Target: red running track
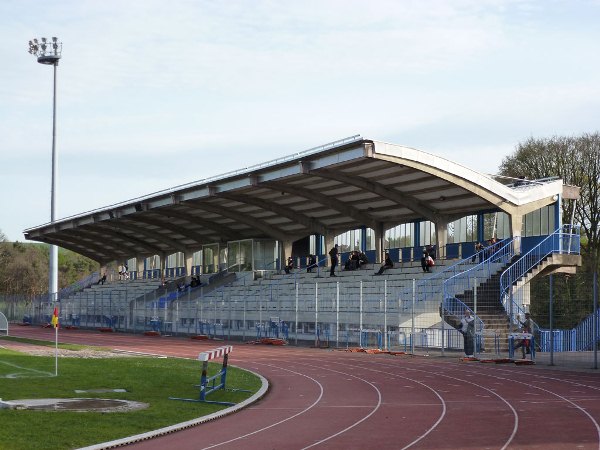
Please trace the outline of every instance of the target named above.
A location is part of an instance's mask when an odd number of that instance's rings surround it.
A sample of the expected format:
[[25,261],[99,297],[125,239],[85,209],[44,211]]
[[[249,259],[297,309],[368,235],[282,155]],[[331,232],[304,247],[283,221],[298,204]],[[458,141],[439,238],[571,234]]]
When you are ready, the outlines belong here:
[[[600,376],[593,372],[575,372],[530,366],[498,365],[460,362],[456,359],[382,355],[287,347],[259,346],[235,343],[230,357],[230,363],[259,373],[268,379],[271,389],[263,399],[234,414],[184,430],[128,445],[137,449],[305,449],[309,448],[336,449],[589,449],[600,450]],[[63,330],[59,335],[59,341],[196,359],[199,352],[222,345],[216,342],[88,331]],[[13,327],[10,335],[52,340],[54,330],[29,327]]]

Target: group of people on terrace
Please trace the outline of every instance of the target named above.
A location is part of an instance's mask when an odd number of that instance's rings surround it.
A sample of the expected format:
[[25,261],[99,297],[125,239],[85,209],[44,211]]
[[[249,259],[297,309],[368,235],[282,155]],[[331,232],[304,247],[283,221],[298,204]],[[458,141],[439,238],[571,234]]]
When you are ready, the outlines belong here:
[[118,268],[119,280],[128,280],[129,278],[129,273],[127,264],[122,264],[124,265],[119,265]]
[[487,247],[479,241],[476,243],[474,248],[475,252],[470,260],[473,262],[481,262],[491,257],[494,253],[500,249],[501,244],[496,237],[491,237],[487,242]]
[[432,271],[430,270],[434,267],[436,258],[436,250],[434,245],[427,245],[423,250],[421,261],[421,265],[423,272],[428,273]]
[[[474,247],[475,252],[472,257],[473,263],[478,259],[480,262],[488,258],[496,252],[500,247],[500,243],[494,236],[485,245],[478,241]],[[368,258],[364,252],[356,250],[352,250],[344,264],[344,271],[350,271],[359,269],[369,264]],[[423,248],[420,261],[423,272],[429,273],[435,265],[436,259],[436,245],[430,244]],[[328,252],[330,259],[330,276],[333,277],[337,276],[335,272],[340,262],[340,254],[339,245],[335,244]],[[381,265],[375,275],[381,275],[387,270],[394,267],[394,263],[389,254],[386,250]],[[318,261],[316,256],[311,254],[307,258],[306,270],[310,273],[314,268],[318,267]],[[296,266],[296,258],[289,256],[284,267],[285,274],[289,274]]]

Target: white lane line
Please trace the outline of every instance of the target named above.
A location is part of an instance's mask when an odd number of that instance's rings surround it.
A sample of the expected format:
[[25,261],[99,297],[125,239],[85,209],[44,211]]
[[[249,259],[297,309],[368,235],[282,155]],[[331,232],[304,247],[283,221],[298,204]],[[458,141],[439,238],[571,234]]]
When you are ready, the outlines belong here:
[[[403,450],[407,449],[419,442],[435,430],[435,429],[441,422],[445,416],[447,411],[446,403],[442,396],[437,391],[426,384],[417,380],[404,376],[393,373],[378,370],[367,367],[354,365],[353,368],[359,367],[373,372],[380,373],[396,378],[401,378],[423,386],[437,396],[441,404],[442,408],[440,415],[434,424],[432,424],[428,430],[416,439],[411,442],[401,449]],[[348,363],[337,362],[329,359],[328,363],[331,363],[340,365],[349,366]]]
[[365,379],[348,373],[335,370],[329,368],[325,368],[318,366],[307,364],[303,364],[305,365],[323,370],[323,369],[332,372],[345,375],[364,382],[370,385],[377,392],[378,398],[377,403],[370,413],[365,416],[361,419],[355,422],[351,425],[342,430],[303,448],[302,450],[307,450],[305,449],[311,448],[336,437],[355,427],[366,420],[374,414],[380,407],[382,402],[381,393],[379,389],[372,383]]
[[[25,371],[23,374],[27,377],[33,377],[27,372],[32,372],[39,375],[36,375],[36,377],[41,377],[54,376],[53,373],[41,371],[36,369],[25,367],[20,366],[15,364],[4,361],[0,361],[0,363],[7,366]],[[13,373],[6,376],[3,378],[19,378],[20,373]]]
[[[598,440],[598,449],[600,450],[600,426],[593,416],[585,410],[585,409],[569,399],[553,391],[537,386],[531,384],[531,382],[525,382],[512,379],[511,382],[524,385],[529,388],[540,390],[556,397],[570,404],[588,417],[596,429]],[[507,378],[494,375],[484,372],[475,372],[471,370],[470,373],[476,375],[481,375],[497,379],[507,380]],[[595,390],[599,388],[583,385],[576,382],[566,381],[564,382],[587,387]],[[563,381],[563,380],[550,378],[557,381]],[[462,372],[464,372],[464,369],[456,369]],[[505,371],[514,374],[517,372]]]
[[269,364],[259,363],[254,362],[257,364],[285,371],[308,378],[319,386],[320,392],[318,398],[309,406],[298,413],[265,427],[255,430],[254,431],[229,440],[218,443],[207,447],[203,447],[202,450],[205,450],[213,448],[239,440],[248,437],[266,430],[295,418],[316,406],[323,396],[323,386],[315,379],[307,375],[287,369]]
[[[512,433],[511,434],[501,449],[502,450],[506,449],[512,441],[517,433],[519,421],[518,414],[514,407],[504,398],[492,390],[471,381],[465,380],[447,375],[442,373],[435,373],[434,375],[440,376],[457,381],[472,385],[480,388],[490,393],[502,401],[509,407],[513,414],[514,420]],[[406,379],[408,378],[401,375],[388,372],[383,372],[370,367],[358,366],[364,369],[391,375]],[[434,429],[442,418],[436,424],[422,436],[416,440],[404,447],[403,450],[412,446],[422,439]],[[376,362],[377,365],[389,368],[397,369],[400,367],[383,363]],[[426,387],[434,392],[441,399],[436,390],[416,380],[412,380]],[[413,371],[425,372],[429,374],[432,372],[419,369],[413,369]],[[444,405],[444,415],[445,413],[445,403]]]

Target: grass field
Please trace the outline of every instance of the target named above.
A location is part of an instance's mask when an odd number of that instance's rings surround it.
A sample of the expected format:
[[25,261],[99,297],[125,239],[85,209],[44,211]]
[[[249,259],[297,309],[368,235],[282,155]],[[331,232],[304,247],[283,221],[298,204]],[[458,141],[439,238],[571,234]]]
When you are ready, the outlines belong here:
[[[79,412],[0,409],[0,448],[15,450],[76,448],[129,436],[200,417],[214,412],[225,407],[219,405],[169,400],[169,397],[199,398],[197,385],[200,379],[201,363],[197,361],[172,358],[129,357],[107,358],[59,358],[59,376],[54,377],[54,356],[34,356],[0,348],[0,396],[3,400],[47,398],[110,398],[143,402],[151,405],[146,409],[127,412]],[[227,376],[227,387],[248,390],[252,393],[242,392],[218,391],[210,395],[210,399],[238,403],[259,390],[260,379],[251,373],[230,367]],[[128,392],[92,394],[78,394],[74,391],[91,389],[124,389]],[[220,369],[220,364],[210,363],[209,375]]]

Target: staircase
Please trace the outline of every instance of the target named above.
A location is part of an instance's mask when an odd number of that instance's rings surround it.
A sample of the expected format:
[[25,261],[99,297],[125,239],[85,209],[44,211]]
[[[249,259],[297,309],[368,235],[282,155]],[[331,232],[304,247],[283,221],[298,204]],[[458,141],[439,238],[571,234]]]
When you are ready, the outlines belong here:
[[[502,272],[498,272],[489,278],[475,289],[456,295],[457,299],[464,303],[467,307],[476,312],[477,317],[482,321],[484,325],[483,348],[489,352],[495,351],[495,337],[498,336],[499,348],[500,351],[508,351],[508,343],[509,323],[507,314],[500,300],[498,293],[500,289],[500,277]],[[475,293],[476,291],[476,305],[475,302]]]

